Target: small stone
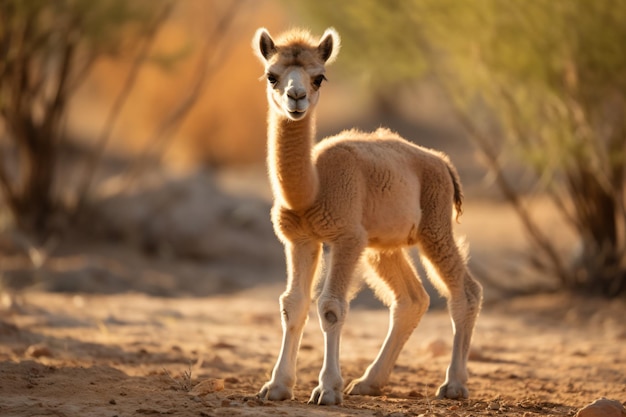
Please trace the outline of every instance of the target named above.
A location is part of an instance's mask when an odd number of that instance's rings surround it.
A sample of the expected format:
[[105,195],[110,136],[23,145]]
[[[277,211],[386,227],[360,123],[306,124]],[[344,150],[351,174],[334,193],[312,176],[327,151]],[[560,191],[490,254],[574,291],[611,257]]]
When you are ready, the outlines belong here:
[[490,410],[498,410],[500,409],[500,405],[499,403],[494,401],[494,402],[489,403],[488,408]]
[[408,394],[409,397],[416,398],[423,398],[424,396],[424,395],[420,393],[415,390],[411,390]]
[[52,357],[53,355],[49,347],[43,344],[35,344],[37,345],[32,345],[27,348],[24,355],[29,356],[34,358],[47,357]]
[[251,397],[244,397],[244,403],[248,406],[265,406],[270,405],[271,407],[271,401],[266,401],[261,398],[257,396],[253,396]]
[[468,357],[469,360],[474,361],[485,361],[486,359],[485,355],[484,355],[482,350],[475,346],[471,346]]
[[213,347],[215,349],[223,349],[232,350],[236,348],[236,345],[231,344],[226,342],[220,342],[213,344],[212,348]]
[[224,388],[224,379],[213,378],[202,381],[193,387],[193,388],[189,393],[190,395],[203,396],[213,392],[222,391]]
[[13,335],[19,333],[19,331],[18,327],[10,323],[7,323],[3,321],[0,321],[0,335]]
[[476,402],[472,407],[473,409],[478,410],[483,410],[487,408],[488,406],[488,404],[484,402]]
[[603,398],[598,399],[578,411],[575,417],[626,417],[626,410],[622,404],[618,401],[608,399],[603,397]]
[[430,353],[433,358],[443,356],[447,354],[449,349],[447,343],[442,339],[436,339],[427,344],[426,350]]
[[109,404],[114,405],[116,405],[117,404],[115,399],[110,399],[109,402]]

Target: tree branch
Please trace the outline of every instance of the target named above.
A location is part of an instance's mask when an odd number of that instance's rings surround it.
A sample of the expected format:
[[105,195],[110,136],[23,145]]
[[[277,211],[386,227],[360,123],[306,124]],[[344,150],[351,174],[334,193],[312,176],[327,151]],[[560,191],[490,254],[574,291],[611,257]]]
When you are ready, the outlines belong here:
[[[221,60],[225,47],[225,33],[234,20],[239,6],[238,2],[230,2],[226,10],[221,16],[210,32],[205,35],[205,42],[201,50],[201,54],[194,72],[193,80],[186,95],[155,130],[146,147],[137,161],[127,174],[127,188],[137,178],[146,167],[151,155],[156,154],[162,156],[167,145],[177,130],[182,124],[189,111],[203,92],[209,74],[216,69],[217,65]],[[215,46],[215,38],[221,39],[217,49]]]
[[74,56],[76,48],[76,43],[71,38],[71,34],[68,34],[66,41],[63,43],[64,47],[61,63],[56,83],[56,90],[53,99],[48,103],[42,124],[43,130],[49,134],[51,139],[60,139],[53,136],[52,132],[56,131],[55,127],[64,111],[65,105],[67,98],[67,84],[71,66],[72,60]]
[[14,190],[5,168],[4,161],[4,155],[0,154],[0,184],[2,188],[3,195],[12,213],[16,213],[19,209],[18,201]]
[[78,197],[76,206],[74,207],[73,216],[79,214],[85,203],[93,181],[94,176],[112,132],[121,111],[136,83],[136,79],[140,69],[147,57],[158,31],[169,15],[172,9],[171,3],[166,4],[146,31],[144,35],[145,39],[141,48],[134,60],[120,93],[117,97],[104,124],[104,127],[92,151],[86,159],[86,169],[78,188]]

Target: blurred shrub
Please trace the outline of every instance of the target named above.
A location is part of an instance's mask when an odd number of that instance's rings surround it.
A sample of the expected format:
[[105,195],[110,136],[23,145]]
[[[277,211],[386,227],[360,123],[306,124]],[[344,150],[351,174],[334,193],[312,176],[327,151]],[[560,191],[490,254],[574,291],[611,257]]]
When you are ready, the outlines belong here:
[[[526,1],[522,0],[461,2],[454,0],[377,1],[341,2],[320,0],[302,3],[302,7],[324,25],[334,25],[344,38],[343,65],[356,73],[370,73],[370,87],[392,95],[399,84],[431,74],[447,93],[461,121],[465,124],[507,199],[516,209],[533,245],[532,262],[564,287],[601,292],[610,296],[626,292],[626,70],[626,2],[616,0]],[[556,251],[555,236],[547,236],[532,219],[526,202],[506,173],[506,150],[519,158],[534,175],[536,188],[550,196],[563,217],[578,235],[580,250],[573,260]]]
[[[262,160],[264,145],[264,102],[260,94],[258,103],[247,101],[251,87],[262,88],[256,67],[239,63],[243,55],[254,63],[249,44],[252,29],[240,36],[242,22],[254,14],[256,6],[248,2],[195,1],[177,3],[167,0],[63,0],[52,2],[40,0],[9,0],[0,2],[0,51],[5,58],[0,64],[0,145],[3,151],[0,160],[0,181],[2,198],[20,229],[43,238],[71,224],[93,194],[93,186],[107,177],[125,170],[122,182],[126,188],[142,173],[158,166],[167,152],[182,166],[204,163],[214,165],[232,161],[245,162]],[[105,156],[121,155],[122,164],[113,170]],[[253,119],[242,112],[243,107],[257,118]],[[72,166],[59,162],[71,159]]]
[[[150,52],[149,62],[157,65],[144,65],[116,125],[108,149],[112,152],[130,159],[143,154],[147,148],[154,148],[153,136],[158,127],[168,116],[191,85],[203,54],[208,53],[202,90],[177,130],[168,140],[162,155],[156,155],[168,169],[185,172],[203,165],[217,167],[233,164],[264,163],[266,121],[266,102],[263,93],[264,84],[258,80],[262,70],[251,51],[250,40],[256,28],[281,18],[282,12],[272,1],[244,0],[229,2],[217,0],[189,0],[175,3],[171,16],[160,28]],[[133,65],[133,56],[123,56],[99,60],[76,98],[76,110],[71,115],[68,127],[86,142],[96,135],[104,112],[123,88],[125,76]]]
[[51,2],[43,0],[3,0],[0,4],[0,117],[12,153],[0,160],[0,181],[3,199],[10,209],[15,220],[23,230],[45,234],[51,227],[51,221],[58,209],[58,202],[53,193],[59,150],[65,140],[65,124],[67,109],[73,95],[89,73],[94,62],[101,56],[135,53],[141,42],[152,35],[165,11],[165,2],[112,0],[60,0]]

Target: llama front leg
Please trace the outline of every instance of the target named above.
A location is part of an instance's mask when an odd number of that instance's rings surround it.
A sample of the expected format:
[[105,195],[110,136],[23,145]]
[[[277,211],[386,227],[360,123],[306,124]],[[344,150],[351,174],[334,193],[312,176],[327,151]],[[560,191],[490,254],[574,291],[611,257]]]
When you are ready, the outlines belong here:
[[318,313],[321,327],[324,333],[325,349],[323,365],[319,378],[319,384],[312,392],[309,403],[324,405],[342,404],[343,380],[341,374],[339,359],[341,331],[348,311],[348,293],[350,288],[352,276],[364,246],[364,239],[349,239],[333,246],[331,253],[331,262],[330,271],[318,302]]
[[296,379],[296,361],[304,326],[307,320],[311,297],[311,286],[319,261],[321,245],[313,242],[290,244],[286,245],[286,249],[288,280],[286,291],[280,296],[280,301],[283,335],[281,349],[270,380],[261,389],[257,396],[271,400],[284,400],[293,398],[293,389]]

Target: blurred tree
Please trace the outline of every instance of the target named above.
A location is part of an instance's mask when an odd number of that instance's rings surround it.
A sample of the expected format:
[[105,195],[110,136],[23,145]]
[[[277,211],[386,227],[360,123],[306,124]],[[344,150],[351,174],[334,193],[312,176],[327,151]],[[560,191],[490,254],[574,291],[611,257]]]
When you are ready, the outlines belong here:
[[[560,1],[490,0],[467,2],[452,0],[403,0],[344,2],[318,0],[301,4],[319,22],[335,26],[343,36],[345,46],[341,63],[360,73],[368,71],[372,74],[369,85],[382,91],[394,91],[388,86],[430,74],[438,81],[495,176],[497,184],[520,217],[536,250],[532,252],[533,264],[557,279],[562,287],[600,292],[612,296],[626,292],[626,45],[626,2],[618,0],[582,0]],[[507,176],[503,149],[512,151],[534,174],[537,187],[550,196],[563,217],[580,238],[580,250],[574,260],[558,251],[552,236],[547,236],[529,214],[526,200]]]
[[3,199],[21,229],[42,236],[50,231],[58,206],[53,193],[58,152],[64,141],[64,121],[69,101],[89,73],[95,60],[101,56],[134,53],[143,42],[152,36],[167,12],[167,3],[144,1],[106,0],[61,0],[52,2],[43,0],[2,0],[0,5],[0,119],[5,138],[11,146],[3,145],[0,161],[0,182]]

